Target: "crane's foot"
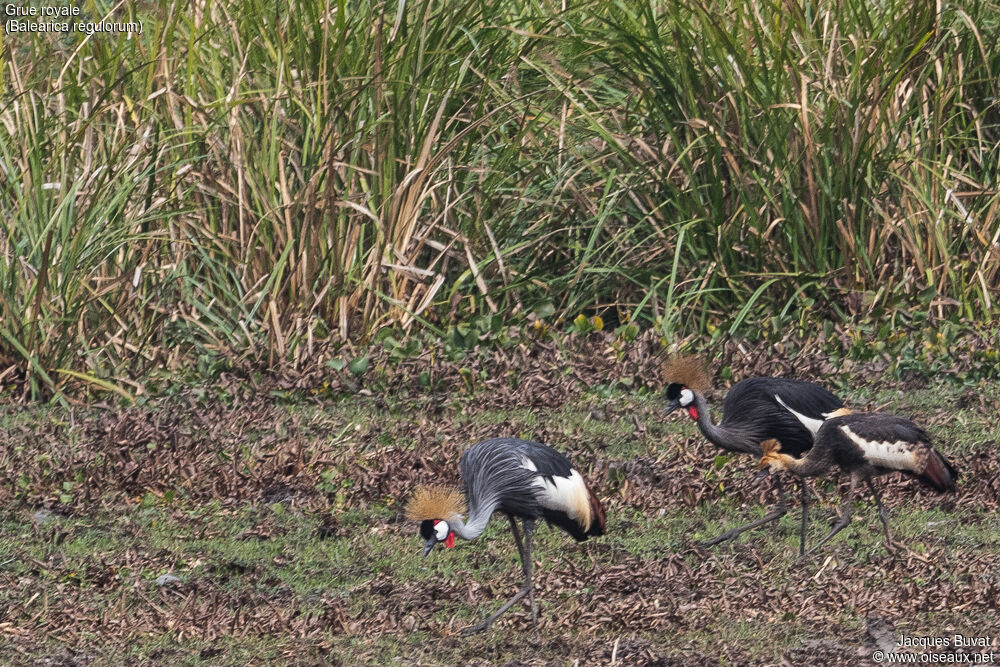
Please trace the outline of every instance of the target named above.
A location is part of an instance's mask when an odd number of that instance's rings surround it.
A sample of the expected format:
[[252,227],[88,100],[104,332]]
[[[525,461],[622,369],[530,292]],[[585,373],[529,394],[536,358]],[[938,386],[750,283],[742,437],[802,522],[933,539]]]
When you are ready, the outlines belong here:
[[782,505],[780,505],[760,519],[727,531],[712,539],[697,544],[704,549],[725,542],[730,541],[734,541],[744,532],[778,520],[787,513],[787,509]]
[[736,541],[741,534],[746,531],[738,529],[733,529],[708,540],[697,543],[699,547],[706,548],[712,547],[727,541]]
[[[459,636],[468,636],[488,631],[492,625],[493,621],[487,620],[476,625],[467,627],[459,631]],[[533,625],[533,637],[536,642],[540,640],[537,625]]]
[[[459,632],[460,635],[465,636],[482,632],[488,630],[495,621],[513,605],[527,595],[530,589],[530,583],[526,583],[512,598],[499,609],[479,624],[465,628]],[[534,623],[536,631],[538,626]]]
[[802,562],[809,561],[811,556],[817,551],[818,547],[814,547],[802,553],[796,558],[796,562]]
[[798,560],[807,560],[815,553],[825,544],[826,540],[816,545],[808,550],[803,554],[799,556]]
[[467,627],[459,631],[459,635],[463,636],[467,636],[487,631],[493,623],[485,621],[476,625]]

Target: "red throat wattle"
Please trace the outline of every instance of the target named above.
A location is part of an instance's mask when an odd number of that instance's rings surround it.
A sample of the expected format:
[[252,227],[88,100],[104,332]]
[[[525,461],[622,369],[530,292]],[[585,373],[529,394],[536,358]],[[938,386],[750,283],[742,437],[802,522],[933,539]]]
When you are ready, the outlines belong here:
[[687,409],[690,416],[693,420],[697,420],[699,415],[698,410],[694,405],[690,405]]

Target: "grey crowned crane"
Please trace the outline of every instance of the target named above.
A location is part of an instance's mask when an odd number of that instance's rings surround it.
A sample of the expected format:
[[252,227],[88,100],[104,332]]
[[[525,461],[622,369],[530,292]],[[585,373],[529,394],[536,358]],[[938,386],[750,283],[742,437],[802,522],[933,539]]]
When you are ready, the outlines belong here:
[[[760,442],[773,437],[783,443],[783,451],[793,456],[802,456],[813,444],[815,434],[827,418],[850,413],[839,398],[819,385],[807,381],[773,377],[755,377],[740,381],[731,387],[723,402],[721,423],[714,425],[704,393],[710,386],[703,364],[695,357],[679,357],[666,362],[663,375],[669,383],[665,393],[669,402],[662,414],[667,415],[680,408],[685,409],[707,439],[715,445],[730,452],[762,456]],[[780,519],[787,511],[784,492],[778,479],[779,504],[762,518],[732,529],[701,544],[708,546],[735,539],[743,532]],[[801,487],[801,508],[800,553],[804,553],[807,518],[808,491],[803,481]]]
[[[420,521],[420,536],[425,539],[424,557],[440,542],[453,548],[456,535],[469,541],[482,534],[494,511],[507,514],[521,560],[525,581],[514,597],[480,623],[463,630],[463,635],[487,630],[497,618],[525,596],[529,596],[532,614],[532,626],[537,637],[537,612],[532,583],[532,537],[536,520],[543,519],[567,532],[578,541],[602,535],[605,529],[605,516],[603,508],[580,474],[563,454],[544,444],[513,438],[494,438],[475,444],[464,452],[460,461],[465,497],[459,491],[436,487],[421,487],[416,490],[405,511],[408,519]],[[524,532],[523,545],[516,519],[521,519]],[[468,520],[463,519],[466,501],[469,508]]]
[[804,457],[797,458],[784,453],[783,443],[773,438],[762,443],[761,466],[777,470],[785,470],[802,477],[822,475],[837,467],[850,474],[850,485],[840,518],[832,530],[808,552],[814,552],[849,524],[856,487],[862,482],[866,484],[878,507],[886,538],[886,550],[894,551],[886,511],[876,490],[871,481],[874,476],[893,471],[899,471],[914,477],[939,492],[952,492],[956,490],[957,472],[950,462],[932,447],[930,438],[926,432],[908,419],[882,413],[854,413],[829,420],[820,428],[814,445]]

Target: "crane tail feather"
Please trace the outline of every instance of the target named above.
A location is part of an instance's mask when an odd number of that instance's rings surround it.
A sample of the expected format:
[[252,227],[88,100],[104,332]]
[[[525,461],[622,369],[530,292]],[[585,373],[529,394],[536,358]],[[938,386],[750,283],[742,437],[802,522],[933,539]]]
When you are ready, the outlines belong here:
[[606,514],[600,502],[588,485],[587,488],[591,513],[591,523],[587,531],[587,535],[592,536],[600,536],[604,534],[606,527]]
[[955,490],[958,473],[954,467],[940,454],[935,450],[931,450],[926,466],[920,476],[921,479],[939,491],[944,492]]

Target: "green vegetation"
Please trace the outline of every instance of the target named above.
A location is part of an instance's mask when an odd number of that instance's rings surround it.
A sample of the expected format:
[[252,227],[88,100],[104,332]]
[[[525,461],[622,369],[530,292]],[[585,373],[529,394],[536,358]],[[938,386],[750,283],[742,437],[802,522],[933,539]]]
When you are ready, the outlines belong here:
[[[995,492],[998,388],[985,382],[974,390],[944,383],[900,395],[897,385],[870,386],[855,397],[858,407],[883,407],[926,423],[963,473],[958,496],[939,496],[895,475],[879,480],[902,555],[885,552],[878,515],[869,499],[859,500],[852,524],[805,565],[796,562],[799,516],[791,511],[775,529],[750,532],[737,544],[702,552],[693,543],[762,513],[774,494],[752,482],[757,466],[748,458],[720,457],[684,418],[658,423],[658,400],[618,393],[611,400],[584,392],[553,409],[484,406],[482,394],[444,398],[433,407],[418,400],[363,397],[319,404],[298,402],[263,410],[256,404],[204,411],[193,391],[140,408],[114,411],[37,407],[4,416],[0,436],[0,629],[0,663],[105,665],[390,664],[398,659],[440,666],[478,662],[608,663],[613,652],[626,665],[686,659],[693,664],[803,664],[856,665],[872,618],[886,618],[898,633],[919,636],[973,635],[1000,622],[996,605],[1000,523]],[[422,543],[400,511],[409,490],[420,481],[456,482],[458,453],[470,442],[501,431],[539,437],[570,453],[608,508],[609,532],[578,546],[558,530],[538,530],[536,581],[541,612],[541,642],[530,642],[530,612],[517,606],[487,635],[462,639],[454,633],[493,610],[517,585],[520,565],[506,522],[497,516],[481,538],[421,558]],[[838,510],[843,478],[824,478],[815,483],[821,501],[811,508],[810,540],[817,540]],[[120,462],[102,475],[101,455],[129,460],[151,453],[136,473]],[[254,428],[263,421],[286,437],[266,438]],[[159,443],[158,425],[174,436],[167,446]],[[166,573],[181,581],[160,587],[155,580]],[[137,490],[123,481],[131,475],[143,485]]]
[[[1000,7],[993,1],[795,3],[679,0],[480,2],[337,0],[112,3],[80,0],[81,18],[143,21],[142,34],[4,33],[0,52],[0,532],[0,662],[91,665],[342,664],[609,663],[855,664],[874,622],[917,637],[998,626],[997,457],[1000,362]],[[760,372],[821,378],[860,407],[900,411],[925,424],[962,470],[961,494],[943,499],[888,480],[885,495],[905,554],[887,556],[870,505],[809,566],[794,566],[798,517],[708,554],[693,543],[762,510],[766,489],[752,485],[753,462],[712,451],[687,423],[657,421],[657,355],[665,349],[710,350],[719,383]],[[424,560],[399,507],[417,482],[457,483],[457,456],[471,442],[500,433],[540,439],[570,453],[609,508],[610,534],[577,547],[553,530],[538,534],[542,643],[528,644],[525,612],[513,611],[490,635],[459,640],[454,633],[509,594],[518,565],[505,525],[496,521],[480,540]],[[821,480],[812,538],[836,504],[837,480]]]
[[[118,19],[143,20],[142,35],[21,33],[4,35],[0,89],[0,373],[24,397],[49,396],[80,387],[140,394],[153,373],[194,367],[209,358],[270,368],[322,360],[328,348],[386,331],[405,348],[415,330],[472,343],[480,335],[497,336],[511,324],[574,322],[579,330],[608,324],[630,339],[650,325],[671,344],[699,337],[814,332],[820,322],[920,327],[929,320],[973,329],[995,317],[1000,274],[998,198],[1000,15],[994,2],[918,4],[902,1],[804,4],[721,2],[699,5],[670,0],[613,3],[407,2],[178,3],[164,0],[118,8]],[[89,0],[78,4],[91,20],[107,13],[109,2]]]

